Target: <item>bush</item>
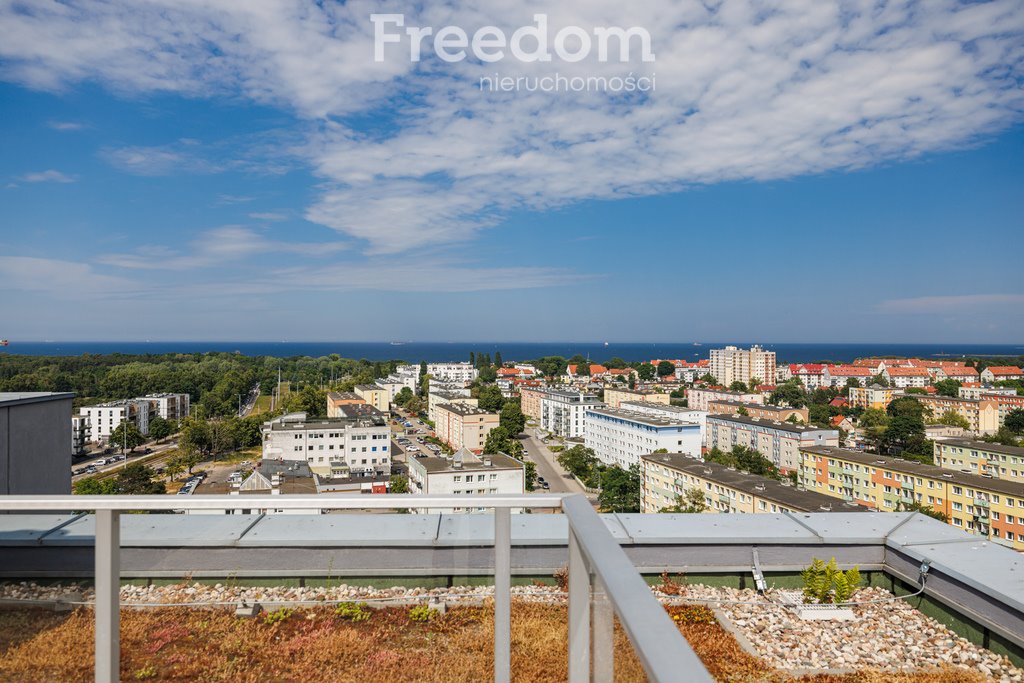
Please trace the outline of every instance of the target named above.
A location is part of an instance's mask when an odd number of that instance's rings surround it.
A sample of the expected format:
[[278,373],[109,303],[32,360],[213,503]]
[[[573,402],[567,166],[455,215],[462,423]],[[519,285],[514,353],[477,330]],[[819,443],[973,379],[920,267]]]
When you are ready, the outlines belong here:
[[812,564],[801,572],[804,585],[803,595],[805,603],[813,603],[826,604],[833,603],[840,604],[848,602],[854,592],[858,588],[861,581],[859,571],[856,566],[845,572],[838,568],[834,557],[826,564],[821,559],[814,558]]
[[426,605],[418,605],[418,606],[411,608],[409,612],[409,617],[411,621],[425,623],[430,621],[436,617],[439,613],[438,610],[432,609]]
[[371,611],[365,603],[360,603],[344,602],[337,605],[335,613],[340,619],[355,622],[360,622],[369,620],[371,615]]

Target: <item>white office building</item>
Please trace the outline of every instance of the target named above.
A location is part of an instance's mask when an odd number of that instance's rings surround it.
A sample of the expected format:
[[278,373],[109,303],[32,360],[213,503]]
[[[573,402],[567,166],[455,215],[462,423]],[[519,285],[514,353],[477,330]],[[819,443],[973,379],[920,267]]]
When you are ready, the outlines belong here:
[[108,441],[114,430],[124,421],[132,422],[144,436],[149,432],[149,420],[157,415],[155,404],[148,399],[141,398],[115,401],[97,405],[82,407],[80,412],[89,421],[91,438],[95,442],[104,443]]
[[390,472],[391,464],[390,441],[390,427],[385,417],[378,414],[341,418],[307,419],[305,412],[285,415],[263,425],[263,460],[304,461],[315,474],[326,476],[344,476],[348,474],[362,474]]
[[598,459],[608,465],[616,465],[624,469],[639,464],[641,457],[662,449],[674,453],[684,453],[695,458],[701,458],[701,440],[700,427],[697,423],[644,414],[625,409],[601,408],[590,408],[586,414],[585,445],[593,450]]
[[540,405],[540,428],[563,438],[584,438],[586,423],[586,413],[588,409],[604,407],[604,403],[599,400],[596,395],[575,391],[548,390],[541,396]]

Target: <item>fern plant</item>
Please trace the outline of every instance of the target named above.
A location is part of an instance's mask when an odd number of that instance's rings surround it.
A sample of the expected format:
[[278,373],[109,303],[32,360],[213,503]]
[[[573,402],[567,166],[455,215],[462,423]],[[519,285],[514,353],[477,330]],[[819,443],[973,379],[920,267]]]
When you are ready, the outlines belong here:
[[859,586],[861,579],[857,566],[845,572],[839,569],[834,557],[827,563],[817,558],[813,558],[812,564],[800,573],[804,584],[803,593],[805,603],[827,604],[832,603],[844,603],[848,601]]

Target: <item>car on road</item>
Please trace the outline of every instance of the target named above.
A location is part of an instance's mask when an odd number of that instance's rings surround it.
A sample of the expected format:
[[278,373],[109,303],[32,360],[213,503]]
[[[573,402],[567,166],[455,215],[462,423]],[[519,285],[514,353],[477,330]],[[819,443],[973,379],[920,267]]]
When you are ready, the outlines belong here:
[[548,482],[544,481],[538,481],[539,485],[545,490],[549,490],[550,486]]

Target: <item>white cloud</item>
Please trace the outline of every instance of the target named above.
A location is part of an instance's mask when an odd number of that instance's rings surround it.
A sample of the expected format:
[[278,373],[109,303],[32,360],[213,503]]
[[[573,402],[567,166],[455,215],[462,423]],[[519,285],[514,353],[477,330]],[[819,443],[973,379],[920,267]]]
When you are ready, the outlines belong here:
[[63,183],[74,183],[78,179],[74,176],[68,175],[60,171],[51,169],[46,171],[26,173],[18,178],[21,182],[34,183],[52,182]]
[[881,312],[897,314],[941,314],[965,312],[976,312],[980,309],[1001,307],[1013,311],[1024,310],[1024,294],[975,294],[971,295],[931,296],[889,300],[881,302],[878,307]]
[[90,265],[71,261],[21,256],[0,256],[0,279],[5,290],[45,292],[58,298],[79,299],[100,295],[104,296],[138,294],[140,290],[137,284],[127,279],[96,272]]
[[272,222],[278,222],[287,220],[288,218],[287,214],[279,212],[254,212],[248,214],[251,219]]
[[68,121],[56,121],[52,120],[47,123],[48,126],[53,129],[58,131],[65,132],[76,131],[85,128],[84,124],[78,122]]
[[348,245],[342,242],[314,243],[269,240],[259,233],[243,226],[227,225],[208,231],[189,243],[190,250],[184,254],[168,248],[159,246],[143,248],[134,253],[120,253],[103,255],[98,258],[98,263],[129,269],[154,270],[188,270],[202,268],[219,267],[257,255],[270,253],[289,254],[310,257],[325,257],[347,249]]
[[[468,239],[512,209],[543,209],[581,200],[653,194],[731,180],[765,180],[864,167],[976,143],[1020,120],[1024,107],[1024,5],[1017,0],[964,3],[953,0],[791,0],[782,3],[657,0],[627,4],[617,0],[571,0],[551,7],[536,0],[432,3],[406,11],[407,24],[515,27],[527,23],[535,10],[549,13],[553,32],[560,26],[642,26],[652,32],[656,63],[443,64],[431,59],[416,65],[400,58],[374,63],[370,14],[380,7],[369,0],[317,5],[258,0],[243,3],[155,0],[145,3],[109,1],[0,6],[0,76],[35,88],[54,89],[94,79],[121,93],[175,92],[191,96],[241,98],[283,106],[315,124],[299,125],[309,140],[296,148],[322,180],[319,197],[306,211],[306,218],[366,241],[371,253],[393,252],[425,245]],[[647,96],[480,92],[481,76],[550,75],[555,69],[568,76],[609,76],[648,71],[656,75],[657,90]],[[111,159],[125,169],[150,174],[177,167],[179,149],[111,151]],[[384,120],[367,132],[349,120]]]

